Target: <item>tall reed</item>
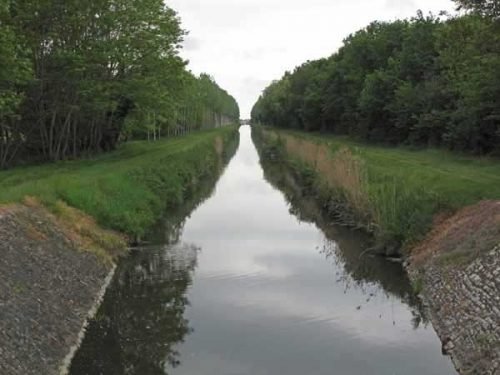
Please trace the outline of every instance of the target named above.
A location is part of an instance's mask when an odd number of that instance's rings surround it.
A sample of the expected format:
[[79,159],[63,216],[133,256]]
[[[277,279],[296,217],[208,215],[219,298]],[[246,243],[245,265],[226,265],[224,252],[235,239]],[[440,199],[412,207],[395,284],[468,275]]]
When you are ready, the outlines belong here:
[[343,200],[347,205],[338,205],[338,209],[347,209],[352,211],[357,221],[356,226],[361,225],[374,233],[380,245],[385,251],[390,253],[399,252],[401,247],[414,242],[424,235],[432,222],[432,217],[442,203],[441,197],[424,189],[406,185],[395,177],[381,174],[375,169],[370,169],[362,155],[356,147],[350,146],[333,147],[327,142],[315,142],[309,139],[285,133],[279,133],[268,130],[264,130],[265,137],[268,141],[281,143],[288,158],[297,160],[314,172],[314,187],[324,200]]

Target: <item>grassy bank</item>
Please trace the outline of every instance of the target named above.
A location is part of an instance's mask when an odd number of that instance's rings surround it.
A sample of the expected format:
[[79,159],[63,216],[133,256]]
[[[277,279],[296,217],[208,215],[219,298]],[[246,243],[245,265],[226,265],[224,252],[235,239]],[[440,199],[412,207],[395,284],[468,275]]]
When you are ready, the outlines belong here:
[[388,148],[358,143],[347,138],[328,135],[288,131],[263,128],[265,143],[283,149],[294,168],[299,171],[308,185],[315,188],[315,193],[322,195],[322,199],[333,212],[343,205],[347,205],[355,220],[376,234],[379,243],[384,245],[386,251],[390,253],[401,247],[410,247],[428,232],[437,214],[450,214],[462,207],[487,199],[500,199],[500,161],[463,156],[440,150],[425,150],[417,151],[401,148]]
[[35,198],[57,215],[63,216],[68,214],[64,209],[65,205],[77,208],[95,219],[100,226],[122,232],[133,238],[141,237],[159,217],[166,208],[182,203],[196,185],[198,180],[207,174],[215,173],[220,166],[224,145],[237,134],[235,126],[195,133],[188,136],[151,143],[145,142],[133,142],[122,145],[117,151],[102,155],[92,160],[84,160],[21,168],[0,172],[0,204],[22,201],[27,196]]

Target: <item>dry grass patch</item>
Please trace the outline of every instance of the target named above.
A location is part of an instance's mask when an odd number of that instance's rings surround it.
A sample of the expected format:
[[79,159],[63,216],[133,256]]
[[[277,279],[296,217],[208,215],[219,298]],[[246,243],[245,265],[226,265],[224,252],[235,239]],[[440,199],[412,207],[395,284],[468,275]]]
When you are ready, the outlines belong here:
[[333,153],[327,144],[313,142],[288,135],[283,135],[282,138],[285,144],[287,154],[298,158],[312,167],[318,174],[322,182],[326,184],[329,189],[340,190],[351,207],[359,217],[369,218],[373,217],[373,211],[370,204],[370,200],[367,187],[367,176],[363,161],[354,155],[348,147],[343,147]]
[[6,204],[8,205],[4,205],[0,206],[0,218],[5,215],[11,212],[15,209],[15,205],[11,204]]
[[[474,256],[474,252],[489,248],[491,243],[500,238],[500,219],[493,202],[500,200],[500,165],[497,161],[463,156],[438,150],[414,151],[402,148],[389,148],[363,144],[345,137],[263,128],[257,128],[263,133],[264,142],[278,146],[300,172],[304,172],[305,180],[326,203],[333,198],[333,210],[346,210],[353,213],[359,224],[375,234],[378,248],[385,249],[385,253],[396,253],[409,255],[413,252],[418,253],[418,257],[426,257],[426,253],[434,251],[416,247],[433,228],[442,228],[437,230],[454,231],[453,235],[437,241],[449,249],[443,252],[443,262],[465,262]],[[462,211],[452,218],[448,217],[462,208],[486,201],[490,203],[479,204],[473,214]],[[335,204],[337,200],[347,205]]]
[[[111,264],[127,251],[127,242],[125,237],[113,231],[102,229],[93,218],[72,207],[61,201],[57,201],[54,205],[50,207],[50,213],[36,198],[30,197],[26,197],[23,201],[24,205],[33,209],[39,210],[52,221],[57,228],[61,230],[69,241],[75,244],[77,248],[94,254],[100,259],[106,263]],[[39,240],[47,239],[45,234],[42,233],[32,225],[29,225],[27,229],[28,235],[32,234],[37,235],[32,239]]]
[[420,265],[435,255],[440,262],[447,264],[467,264],[470,260],[474,259],[483,252],[492,250],[495,246],[500,244],[500,201],[483,201],[476,205],[465,207],[454,215],[436,222],[432,230],[423,242],[414,248],[411,253],[414,264]]
[[29,239],[39,242],[48,240],[48,236],[40,230],[37,228],[31,223],[26,223],[25,229],[26,235],[27,235]]
[[216,137],[214,141],[216,153],[220,158],[223,154],[224,150],[224,143],[223,139],[219,136],[217,137]]

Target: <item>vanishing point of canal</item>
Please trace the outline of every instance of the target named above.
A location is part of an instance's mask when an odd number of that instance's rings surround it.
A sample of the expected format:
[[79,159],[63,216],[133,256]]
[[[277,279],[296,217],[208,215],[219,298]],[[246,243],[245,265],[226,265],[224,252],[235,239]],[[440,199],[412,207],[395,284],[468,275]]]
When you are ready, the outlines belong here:
[[308,214],[301,213],[301,203],[292,204],[264,172],[248,126],[240,128],[240,146],[219,180],[211,196],[176,222],[171,218],[162,222],[151,236],[150,243],[135,251],[120,264],[97,317],[91,322],[88,332],[71,368],[71,375],[157,374],[184,375],[439,375],[455,374],[451,361],[441,354],[441,344],[430,324],[426,322],[401,265],[364,255],[366,244],[362,234],[308,220]]

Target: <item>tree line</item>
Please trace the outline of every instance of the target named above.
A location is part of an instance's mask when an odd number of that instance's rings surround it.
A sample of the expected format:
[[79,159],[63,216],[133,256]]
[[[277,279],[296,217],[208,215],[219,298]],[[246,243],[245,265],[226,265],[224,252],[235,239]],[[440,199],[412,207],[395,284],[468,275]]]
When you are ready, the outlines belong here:
[[500,154],[500,0],[462,0],[457,2],[461,8],[467,10],[466,14],[441,19],[432,15],[424,16],[421,11],[413,19],[390,22],[375,22],[345,39],[342,47],[331,57],[315,61],[309,61],[266,88],[252,110],[252,121],[283,127],[315,131],[329,131],[339,134],[347,134],[367,141],[422,146],[441,147],[478,154]]
[[239,110],[236,101],[207,75],[195,76],[186,69],[186,62],[178,55],[185,32],[181,27],[178,15],[161,0],[0,0],[0,168],[27,161],[53,161],[78,157],[114,149],[119,141],[132,137],[156,139],[168,135],[180,134],[195,129],[220,126],[239,120]]

